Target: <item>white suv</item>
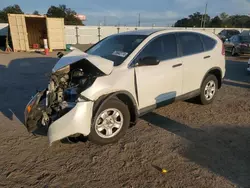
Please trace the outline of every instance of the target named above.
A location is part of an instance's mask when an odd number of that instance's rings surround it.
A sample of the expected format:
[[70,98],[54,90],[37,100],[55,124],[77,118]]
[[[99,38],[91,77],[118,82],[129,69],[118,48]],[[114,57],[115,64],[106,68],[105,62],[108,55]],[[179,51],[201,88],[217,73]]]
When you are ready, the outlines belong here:
[[83,135],[88,137],[88,139],[98,144],[106,144],[114,142],[121,138],[131,124],[135,124],[138,117],[155,109],[160,106],[165,105],[177,100],[184,100],[196,97],[200,99],[201,104],[208,104],[213,101],[218,90],[222,84],[222,80],[225,74],[225,53],[223,45],[221,41],[216,35],[203,32],[194,31],[166,30],[139,30],[137,31],[127,32],[109,36],[93,46],[85,52],[76,50],[60,58],[60,59],[53,69],[49,85],[47,89],[36,94],[28,104],[25,110],[25,124],[29,131],[32,132],[41,125],[48,127],[48,135],[50,143],[65,138]]

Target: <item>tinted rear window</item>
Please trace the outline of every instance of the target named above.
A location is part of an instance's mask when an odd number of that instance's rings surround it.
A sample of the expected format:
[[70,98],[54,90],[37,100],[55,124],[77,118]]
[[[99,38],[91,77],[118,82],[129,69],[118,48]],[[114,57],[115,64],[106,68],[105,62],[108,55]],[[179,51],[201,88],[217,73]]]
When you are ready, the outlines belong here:
[[250,43],[250,36],[239,36],[240,43],[241,42],[243,42]]
[[204,44],[205,50],[208,51],[214,48],[216,44],[216,41],[213,39],[207,36],[203,35],[201,35],[202,40]]
[[179,33],[178,35],[181,45],[182,52],[183,56],[195,54],[200,53],[204,51],[202,42],[199,35],[194,33]]

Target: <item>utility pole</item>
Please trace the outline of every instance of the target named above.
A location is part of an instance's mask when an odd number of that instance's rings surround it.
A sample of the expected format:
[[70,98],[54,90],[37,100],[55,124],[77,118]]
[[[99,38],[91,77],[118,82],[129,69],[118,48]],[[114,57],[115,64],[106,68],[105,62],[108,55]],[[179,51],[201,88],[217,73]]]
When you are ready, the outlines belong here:
[[[201,23],[201,28],[204,26],[206,21],[204,20],[206,20],[207,6],[208,3],[206,3],[205,8],[205,12],[202,16]],[[204,24],[203,25],[203,23],[204,23]]]
[[207,7],[208,3],[206,3],[205,10],[204,21],[204,25],[203,26],[205,29],[206,19],[207,15],[206,17],[207,11]]
[[201,29],[203,25],[203,16],[205,15],[202,15],[201,24]]
[[138,27],[140,27],[141,22],[140,18],[140,14],[139,12],[138,23]]

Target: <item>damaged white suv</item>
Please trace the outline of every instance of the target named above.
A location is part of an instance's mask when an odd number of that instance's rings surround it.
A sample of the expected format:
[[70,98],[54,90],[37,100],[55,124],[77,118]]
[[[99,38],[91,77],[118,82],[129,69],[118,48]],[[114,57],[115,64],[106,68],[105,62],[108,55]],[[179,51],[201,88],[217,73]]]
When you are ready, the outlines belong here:
[[28,104],[25,110],[25,124],[29,131],[32,132],[41,125],[48,127],[49,143],[66,138],[82,135],[97,144],[106,144],[115,142],[123,136],[131,124],[135,124],[138,117],[160,106],[168,104],[176,100],[185,100],[191,98],[198,97],[203,105],[211,103],[214,99],[218,90],[222,84],[222,80],[225,74],[225,54],[222,42],[217,36],[203,32],[194,31],[166,30],[139,30],[137,31],[127,32],[109,36],[93,46],[85,52],[76,50],[60,58],[60,59],[53,69],[49,85],[47,89],[36,94]]

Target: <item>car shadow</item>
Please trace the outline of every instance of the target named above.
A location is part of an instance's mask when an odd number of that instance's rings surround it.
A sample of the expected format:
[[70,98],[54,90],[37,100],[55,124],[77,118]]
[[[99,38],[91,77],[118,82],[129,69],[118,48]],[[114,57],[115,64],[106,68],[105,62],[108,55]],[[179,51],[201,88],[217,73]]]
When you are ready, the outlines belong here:
[[48,83],[49,75],[54,65],[58,60],[57,58],[49,57],[36,57],[32,58],[25,58],[15,59],[10,62],[7,66],[0,65],[0,81],[1,79],[0,86],[0,112],[6,117],[11,120],[13,120],[13,118],[17,118],[23,125],[24,121],[24,110],[27,104],[33,95],[39,90],[46,88]]
[[241,127],[230,127],[220,125],[218,126],[210,126],[206,129],[193,128],[183,124],[177,122],[160,115],[153,112],[152,113],[145,115],[141,118],[146,121],[155,126],[159,127],[180,137],[188,140],[191,142],[187,148],[183,152],[183,149],[179,154],[186,158],[203,167],[217,174],[226,178],[232,182],[242,187],[250,187],[250,150],[249,146],[250,142],[250,129]]

